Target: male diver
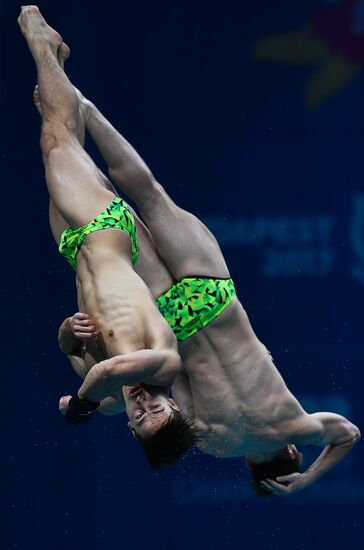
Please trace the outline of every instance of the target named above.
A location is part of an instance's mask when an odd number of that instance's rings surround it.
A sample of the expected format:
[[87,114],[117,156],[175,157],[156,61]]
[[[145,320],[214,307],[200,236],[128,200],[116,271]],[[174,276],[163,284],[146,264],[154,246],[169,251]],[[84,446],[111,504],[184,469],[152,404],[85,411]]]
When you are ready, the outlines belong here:
[[[59,64],[70,53],[59,34],[47,24],[36,6],[24,6],[21,10],[18,22],[37,66],[39,107],[42,115],[41,146],[48,190],[51,198],[50,215],[52,230],[61,253],[76,270],[78,306],[80,311],[91,316],[98,329],[97,351],[92,348],[96,360],[89,372],[85,373],[84,381],[77,393],[67,401],[67,418],[71,423],[88,421],[96,407],[106,411],[115,404],[114,394],[119,395],[121,390],[127,401],[135,399],[142,382],[148,392],[148,422],[144,423],[143,437],[147,438],[163,432],[167,447],[173,441],[172,432],[187,434],[189,427],[180,415],[178,407],[168,396],[168,390],[181,366],[174,334],[166,321],[160,314],[146,285],[134,271],[132,264],[136,262],[139,252],[133,214],[125,202],[117,197],[81,145],[84,122],[75,90]],[[73,336],[61,330],[62,349],[71,354],[75,352]],[[195,439],[192,433],[179,450],[183,454]],[[77,349],[78,356],[83,350]]]
[[[152,238],[143,238],[141,245],[145,255],[145,263],[135,266],[143,279],[150,285],[160,311],[170,325],[178,340],[183,369],[172,384],[172,395],[185,417],[193,420],[200,436],[197,446],[202,451],[220,458],[246,456],[246,462],[252,473],[256,493],[262,496],[291,494],[309,486],[344,458],[360,438],[359,428],[342,416],[327,412],[307,413],[289,390],[273,362],[271,355],[254,333],[246,313],[238,299],[227,267],[217,241],[207,228],[193,215],[179,208],[171,199],[133,148],[117,131],[91,102],[79,94],[80,106],[84,114],[87,129],[108,165],[111,178],[127,196],[135,202]],[[77,318],[77,314],[72,318],[73,336],[88,344],[95,339],[95,333],[99,328],[97,320],[91,317]],[[295,446],[313,445],[324,448],[315,462],[301,474],[302,455]],[[145,392],[141,385],[135,404],[133,429],[146,420]],[[158,446],[149,447],[147,441],[143,446],[151,463],[158,468],[162,466]],[[170,273],[174,281],[157,297],[156,286],[160,277],[166,285]],[[164,269],[154,250],[154,244],[165,265]],[[124,406],[119,404],[112,413],[122,412]]]

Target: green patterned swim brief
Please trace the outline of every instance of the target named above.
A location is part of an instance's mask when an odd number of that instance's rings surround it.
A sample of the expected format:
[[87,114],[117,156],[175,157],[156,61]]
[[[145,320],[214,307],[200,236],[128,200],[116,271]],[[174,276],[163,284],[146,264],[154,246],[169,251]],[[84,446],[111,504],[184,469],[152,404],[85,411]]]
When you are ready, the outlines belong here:
[[134,217],[127,203],[120,198],[115,198],[104,211],[101,212],[94,220],[83,226],[75,229],[68,227],[62,234],[59,247],[59,251],[66,259],[73,268],[76,269],[76,257],[79,250],[85,237],[89,234],[96,231],[105,229],[116,228],[128,233],[132,242],[132,261],[134,265],[137,260],[139,253],[139,248]]
[[196,277],[186,277],[176,283],[156,300],[157,307],[172,329],[179,343],[184,341],[214,320],[232,301],[236,293],[232,279],[227,279]]

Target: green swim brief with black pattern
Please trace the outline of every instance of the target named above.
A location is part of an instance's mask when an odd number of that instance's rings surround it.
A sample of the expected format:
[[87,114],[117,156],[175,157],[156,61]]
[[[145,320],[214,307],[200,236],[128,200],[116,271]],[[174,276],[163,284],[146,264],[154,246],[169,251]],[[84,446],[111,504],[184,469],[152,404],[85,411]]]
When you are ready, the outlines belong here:
[[221,313],[225,310],[232,301],[236,294],[235,288],[232,279],[227,279],[200,277],[185,277],[176,283],[156,300],[157,307],[172,329],[179,343],[184,341],[210,323]]
[[59,247],[59,251],[66,259],[73,268],[76,269],[76,257],[84,239],[89,234],[99,230],[110,229],[114,228],[119,229],[129,234],[132,244],[132,263],[135,264],[139,255],[139,246],[136,231],[135,219],[127,203],[120,198],[117,197],[110,203],[108,207],[104,210],[93,220],[84,226],[74,229],[69,227],[62,233]]

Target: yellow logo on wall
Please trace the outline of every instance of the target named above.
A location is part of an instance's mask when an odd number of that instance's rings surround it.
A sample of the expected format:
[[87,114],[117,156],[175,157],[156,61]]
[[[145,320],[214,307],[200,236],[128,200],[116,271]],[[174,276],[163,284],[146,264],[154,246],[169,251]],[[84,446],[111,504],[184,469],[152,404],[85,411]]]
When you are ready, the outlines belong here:
[[256,60],[266,60],[296,66],[314,65],[319,66],[307,85],[305,96],[306,102],[310,108],[314,108],[348,84],[361,71],[364,60],[364,0],[326,0],[326,5],[322,5],[314,11],[309,22],[302,28],[284,34],[273,34],[259,40],[253,48],[253,55]]

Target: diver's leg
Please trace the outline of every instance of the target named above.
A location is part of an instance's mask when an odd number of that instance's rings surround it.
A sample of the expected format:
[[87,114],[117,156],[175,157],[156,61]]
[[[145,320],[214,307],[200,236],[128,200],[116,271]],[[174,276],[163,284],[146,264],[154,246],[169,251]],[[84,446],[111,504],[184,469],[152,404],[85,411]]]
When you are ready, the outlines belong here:
[[229,273],[217,241],[206,227],[193,215],[178,207],[171,199],[161,185],[157,183],[148,167],[134,149],[106,119],[94,105],[81,96],[80,100],[89,108],[85,119],[87,128],[109,167],[109,171],[113,180],[123,192],[136,203],[147,226],[151,233],[160,255],[176,279],[191,275],[202,275],[214,277],[228,277]]
[[159,183],[153,182],[154,193],[146,202],[137,202],[141,215],[152,235],[159,253],[177,280],[187,276],[229,277],[229,272],[220,248],[215,238],[203,223],[195,216],[176,205]]
[[48,188],[51,196],[57,209],[70,226],[75,227],[86,224],[102,211],[114,197],[114,194],[99,185],[100,173],[90,158],[80,145],[78,138],[80,127],[83,123],[79,115],[79,107],[76,92],[58,63],[57,53],[62,43],[61,37],[44,20],[36,6],[28,6],[22,9],[19,19],[19,23],[37,66],[39,93],[43,120],[41,144]]
[[[54,238],[57,243],[59,242],[62,234],[69,225],[57,209],[51,197],[49,198],[49,219],[51,231]],[[64,68],[64,64],[70,53],[68,46],[62,43],[58,50],[57,55],[58,62],[62,69]],[[34,89],[33,97],[34,103],[40,115],[42,116],[42,109],[39,94],[38,84]],[[80,125],[80,131],[79,140],[82,146],[83,144],[85,135],[84,126]]]

